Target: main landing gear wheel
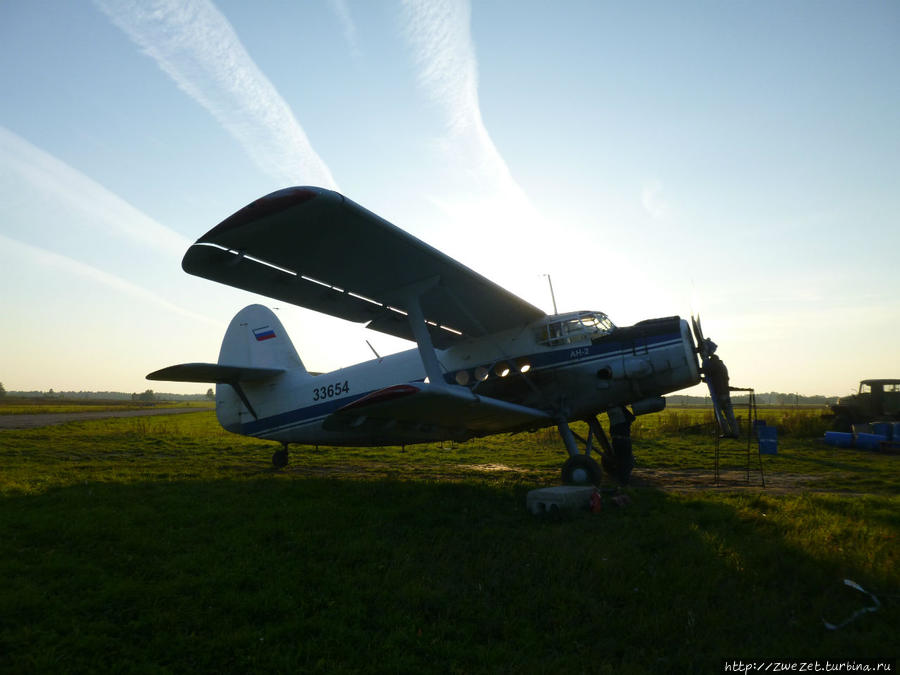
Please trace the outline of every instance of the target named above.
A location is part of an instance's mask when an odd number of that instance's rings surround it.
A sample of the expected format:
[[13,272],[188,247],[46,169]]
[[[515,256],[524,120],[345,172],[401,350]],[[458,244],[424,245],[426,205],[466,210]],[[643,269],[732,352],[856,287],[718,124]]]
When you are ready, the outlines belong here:
[[600,482],[602,474],[599,464],[592,458],[582,454],[578,454],[570,457],[564,464],[562,468],[562,483],[569,485],[595,485]]
[[288,463],[288,455],[287,444],[283,448],[275,452],[272,457],[272,461],[273,467],[277,469],[284,468]]

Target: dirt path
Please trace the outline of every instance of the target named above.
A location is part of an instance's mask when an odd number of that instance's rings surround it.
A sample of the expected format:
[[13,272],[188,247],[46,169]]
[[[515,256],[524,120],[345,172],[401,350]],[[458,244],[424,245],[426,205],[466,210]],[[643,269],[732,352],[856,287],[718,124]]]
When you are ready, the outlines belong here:
[[96,411],[64,413],[52,413],[0,415],[0,429],[27,429],[62,424],[74,421],[92,420],[119,417],[134,417],[205,412],[212,409],[192,407],[194,408],[154,408],[141,410],[113,411]]

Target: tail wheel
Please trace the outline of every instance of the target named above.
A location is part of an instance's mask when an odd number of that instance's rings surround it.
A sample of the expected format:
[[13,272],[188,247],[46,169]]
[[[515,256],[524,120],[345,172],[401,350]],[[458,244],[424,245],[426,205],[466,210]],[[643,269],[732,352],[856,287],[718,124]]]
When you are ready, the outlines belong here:
[[571,485],[595,485],[601,482],[602,472],[600,466],[593,458],[579,454],[570,457],[563,466],[562,471],[562,480],[564,484]]

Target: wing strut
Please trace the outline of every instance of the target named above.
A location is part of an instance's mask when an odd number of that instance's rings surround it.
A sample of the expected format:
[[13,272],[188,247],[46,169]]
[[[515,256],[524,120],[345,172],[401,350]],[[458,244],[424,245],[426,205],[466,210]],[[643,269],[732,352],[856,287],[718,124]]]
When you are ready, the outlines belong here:
[[408,290],[408,319],[426,374],[433,385],[440,386],[444,383],[442,371],[436,355],[421,307],[420,296],[438,284],[439,276],[434,278],[414,285]]

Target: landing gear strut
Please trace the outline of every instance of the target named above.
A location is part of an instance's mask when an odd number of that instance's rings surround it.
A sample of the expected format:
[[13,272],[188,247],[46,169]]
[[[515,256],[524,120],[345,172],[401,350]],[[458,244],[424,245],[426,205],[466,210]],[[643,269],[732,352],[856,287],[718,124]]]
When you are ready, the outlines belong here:
[[276,451],[272,457],[272,463],[274,468],[278,469],[286,467],[289,461],[288,448],[288,443],[282,443],[282,449]]
[[[596,438],[603,451],[600,458],[604,470],[619,483],[623,485],[628,483],[634,463],[630,434],[630,428],[635,417],[626,407],[609,409],[611,443],[596,416],[585,419],[589,426],[589,434],[586,440],[574,434],[565,420],[560,420],[557,425],[570,457],[562,467],[562,479],[565,484],[599,484],[602,475],[600,464],[590,456],[593,438]],[[576,439],[584,444],[584,453],[580,453]]]
[[565,418],[561,416],[556,424],[570,457],[562,467],[562,483],[569,485],[587,485],[599,483],[601,476],[601,468],[594,459],[590,457],[590,443],[579,438],[586,445],[584,454],[579,453],[576,437]]

